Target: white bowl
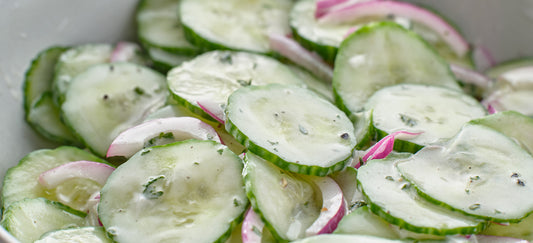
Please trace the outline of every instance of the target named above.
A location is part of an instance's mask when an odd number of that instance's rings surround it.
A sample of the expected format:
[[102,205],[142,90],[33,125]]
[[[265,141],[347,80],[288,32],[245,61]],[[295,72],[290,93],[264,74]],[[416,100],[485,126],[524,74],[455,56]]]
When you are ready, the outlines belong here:
[[[39,136],[23,121],[22,84],[24,73],[33,57],[40,51],[52,45],[71,45],[94,42],[105,42],[112,43],[121,40],[134,40],[134,10],[138,0],[0,0],[0,109],[1,113],[0,126],[0,133],[2,137],[0,141],[0,180],[2,180],[6,170],[15,165],[26,153],[39,148],[49,148],[57,146],[46,141]],[[533,56],[533,0],[515,0],[511,1],[495,0],[446,0],[416,0],[434,8],[456,23],[471,43],[484,45],[490,50],[497,61],[524,56]],[[0,227],[0,242],[8,242],[15,241]]]

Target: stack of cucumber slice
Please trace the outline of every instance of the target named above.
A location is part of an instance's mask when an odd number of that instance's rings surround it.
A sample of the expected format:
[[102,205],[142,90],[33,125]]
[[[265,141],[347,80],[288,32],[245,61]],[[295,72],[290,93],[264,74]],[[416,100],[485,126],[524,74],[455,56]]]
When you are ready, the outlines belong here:
[[[479,75],[473,68],[469,46],[452,24],[430,10],[401,1],[264,0],[252,1],[230,0],[140,0],[135,14],[139,43],[93,44],[49,48],[37,55],[27,72],[24,85],[26,120],[40,134],[65,146],[31,152],[6,173],[2,188],[2,226],[22,242],[66,242],[70,240],[112,242],[415,242],[518,242],[522,239],[532,240],[533,183],[533,120],[526,103],[533,62],[526,60],[508,63],[487,70],[488,82],[478,89],[464,89],[469,77],[456,78],[452,64]],[[301,44],[291,54],[307,47],[306,57],[317,58],[334,75],[331,82],[321,80],[303,68],[313,66],[289,62],[298,58],[284,57],[272,47],[272,36],[288,36]],[[383,143],[396,151],[383,158],[367,160],[367,152],[384,153]]]

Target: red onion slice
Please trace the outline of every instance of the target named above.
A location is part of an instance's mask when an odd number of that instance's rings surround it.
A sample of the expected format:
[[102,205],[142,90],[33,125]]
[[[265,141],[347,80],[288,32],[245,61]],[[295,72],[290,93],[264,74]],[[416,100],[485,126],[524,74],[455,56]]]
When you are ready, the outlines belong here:
[[262,232],[265,225],[264,223],[259,216],[254,212],[252,208],[249,208],[246,213],[245,217],[242,224],[241,234],[242,240],[243,243],[261,243],[262,241]]
[[111,62],[120,62],[118,61],[126,62],[131,60],[135,57],[137,52],[140,51],[140,47],[137,44],[129,42],[120,42],[119,41],[112,52],[110,59]]
[[211,101],[205,100],[202,101],[197,101],[197,105],[205,112],[217,121],[222,124],[225,124],[225,115],[224,110],[219,104]]
[[275,34],[269,34],[269,41],[271,49],[279,53],[287,58],[293,62],[303,67],[314,74],[319,78],[325,81],[331,82],[333,75],[333,69],[328,65],[317,55],[309,51],[303,47],[297,42],[293,39],[289,37],[283,35]]
[[318,18],[324,15],[328,12],[329,12],[331,8],[335,6],[345,2],[349,0],[318,0],[316,3],[315,19],[316,18]]
[[374,17],[386,18],[388,16],[392,15],[406,18],[424,25],[437,33],[451,48],[458,56],[463,57],[469,52],[469,44],[452,26],[439,16],[425,9],[409,3],[397,1],[369,1],[367,2],[359,2],[337,10],[333,10],[320,17],[319,21],[325,23],[330,23],[335,24],[352,21],[363,18]]
[[74,161],[59,166],[46,171],[40,174],[38,181],[42,186],[48,189],[52,189],[56,187],[62,183],[70,179],[77,178],[83,178],[92,180],[96,182],[101,185],[104,185],[109,175],[113,172],[115,168],[103,163],[90,161]]
[[313,177],[313,181],[319,188],[322,194],[323,203],[322,205],[322,209],[318,217],[310,227],[306,229],[306,235],[308,236],[331,233],[336,229],[340,220],[342,219],[346,212],[346,206],[342,191],[338,184],[332,178],[328,177]]
[[480,71],[484,71],[496,65],[497,63],[491,52],[485,46],[481,45],[475,45],[472,51],[472,57],[474,61],[477,70]]
[[488,88],[491,85],[492,81],[490,78],[476,71],[453,64],[450,64],[450,68],[451,70],[457,78],[465,83],[472,84],[476,86],[480,87],[484,89]]
[[421,134],[422,132],[415,133],[411,132],[403,131],[398,131],[390,134],[386,136],[379,141],[371,147],[370,147],[366,153],[362,158],[362,162],[365,163],[369,160],[376,159],[382,159],[388,156],[392,152],[394,144],[395,139],[398,138],[407,140],[408,139],[413,138]]
[[217,142],[221,142],[219,137],[214,128],[198,119],[190,117],[172,117],[170,118],[163,118],[151,120],[134,127],[128,129],[119,134],[110,145],[106,157],[111,157],[120,156],[128,158],[145,147],[146,144],[152,139],[171,133],[173,141],[177,141],[190,139],[213,140]]

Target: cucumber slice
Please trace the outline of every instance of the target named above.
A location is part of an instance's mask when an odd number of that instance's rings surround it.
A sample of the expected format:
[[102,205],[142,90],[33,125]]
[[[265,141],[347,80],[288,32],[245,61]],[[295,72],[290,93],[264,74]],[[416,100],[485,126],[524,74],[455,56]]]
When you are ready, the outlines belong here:
[[496,111],[514,110],[529,116],[533,116],[533,110],[530,104],[531,98],[530,98],[533,93],[533,65],[520,67],[514,69],[508,70],[499,75],[495,83],[487,93],[483,102],[487,107],[491,106]]
[[243,86],[256,85],[262,85],[272,83],[280,83],[304,85],[302,80],[286,65],[272,58],[256,54],[241,52],[219,51],[214,51],[203,54],[197,57],[190,62],[186,62],[170,71],[167,76],[167,80],[169,88],[178,102],[197,114],[207,119],[214,121],[212,117],[205,112],[199,107],[198,102],[208,101],[219,105],[221,110],[225,106],[228,98],[234,91]]
[[97,64],[74,78],[65,94],[65,99],[61,109],[65,122],[85,144],[89,148],[96,154],[104,157],[109,146],[115,137],[124,130],[141,122],[150,113],[163,106],[168,95],[164,76],[146,67],[130,63]]
[[102,223],[115,242],[222,242],[228,238],[235,226],[239,224],[248,205],[241,172],[243,168],[242,160],[224,146],[212,141],[188,140],[149,148],[139,152],[115,170],[102,190],[98,212]]
[[502,111],[485,117],[470,121],[469,123],[474,124],[483,125],[491,128],[511,138],[520,145],[531,154],[533,154],[533,138],[529,135],[533,133],[533,118],[527,116],[515,111]]
[[295,243],[321,243],[325,242],[348,243],[406,243],[413,242],[410,240],[396,240],[378,237],[365,235],[351,235],[329,234],[323,234],[319,235],[292,242]]
[[394,231],[389,223],[382,218],[374,214],[370,211],[369,207],[365,205],[356,209],[349,214],[343,217],[343,218],[339,223],[337,228],[334,232],[335,234],[360,235],[367,235],[391,239],[398,239],[399,235]]
[[[367,101],[364,107],[365,110],[372,111],[372,124],[379,134],[378,139],[393,132],[399,131],[424,132],[408,141],[415,146],[402,145],[394,144],[400,148],[407,149],[407,152],[414,152],[423,146],[435,143],[443,139],[447,139],[453,137],[461,128],[463,124],[473,119],[485,116],[486,112],[483,106],[476,100],[472,97],[458,91],[436,86],[421,85],[415,84],[402,84],[383,88],[373,94]],[[413,151],[408,147],[414,147]]]
[[57,142],[67,144],[78,145],[79,143],[71,132],[63,123],[59,117],[59,107],[55,104],[51,98],[52,94],[51,92],[54,76],[55,66],[60,56],[68,48],[64,47],[52,47],[40,52],[32,62],[30,68],[27,70],[23,86],[24,92],[24,107],[26,120],[33,129],[47,139]]
[[527,58],[523,58],[508,60],[497,65],[497,66],[493,67],[485,72],[485,74],[489,77],[493,79],[497,79],[498,78],[503,74],[514,69],[516,69],[529,66],[533,66],[533,57],[529,57]]
[[29,110],[42,95],[44,93],[51,90],[53,78],[54,76],[55,66],[61,54],[69,48],[65,47],[51,47],[40,52],[33,60],[29,68],[26,72],[23,86],[24,94],[24,106],[26,114],[28,114]]
[[182,25],[179,21],[178,12],[180,0],[141,0],[137,8],[136,17],[137,28],[138,37],[145,47],[153,47],[158,48],[170,53],[185,55],[194,55],[199,54],[199,49],[188,42],[185,38]]
[[226,110],[226,130],[250,151],[286,170],[298,173],[323,176],[343,169],[350,161],[355,142],[354,129],[353,125],[343,112],[332,104],[306,89],[287,85],[272,84],[263,86],[252,86],[244,87],[234,92],[229,98]]
[[77,242],[82,243],[82,242],[105,243],[112,243],[112,240],[107,237],[104,227],[89,226],[91,227],[84,227],[64,229],[53,231],[43,234],[39,240],[35,241],[35,243],[68,243]]
[[529,216],[525,218],[521,221],[519,223],[506,225],[508,224],[501,225],[503,224],[496,224],[494,223],[489,225],[486,230],[485,230],[480,234],[487,235],[491,235],[517,238],[527,240],[530,242],[533,241],[533,215],[529,215]]
[[[64,96],[68,89],[73,78],[90,67],[95,65],[109,62],[113,53],[114,46],[110,44],[86,44],[73,47],[61,54],[55,68],[55,76],[52,84],[52,88],[54,93],[54,99],[57,104],[62,104],[65,98]],[[128,61],[142,65],[146,63],[145,57],[138,53],[134,53],[137,54],[133,56]]]
[[[90,153],[75,147],[63,146],[55,149],[44,149],[33,151],[20,160],[19,164],[7,170],[3,181],[2,192],[2,205],[4,209],[15,202],[27,198],[34,198],[43,197],[53,201],[58,201],[58,197],[62,197],[67,193],[77,193],[81,195],[83,192],[83,184],[79,184],[73,181],[64,185],[58,190],[50,191],[45,189],[42,185],[37,182],[40,174],[48,170],[72,161],[84,160],[100,162],[104,162],[103,160]],[[73,200],[70,206],[74,208],[85,203],[87,198],[78,198],[77,200]]]
[[42,198],[37,198],[33,199],[25,199],[11,204],[4,213],[1,224],[5,229],[22,243],[30,243],[39,239],[41,235],[49,231],[85,225],[85,213],[74,210],[62,204]]
[[398,163],[410,156],[409,154],[398,154],[379,160],[373,160],[364,166],[358,169],[357,179],[361,189],[366,197],[370,210],[387,221],[400,227],[414,232],[437,235],[473,234],[481,231],[484,226],[483,222],[474,218],[463,215],[433,204],[417,196],[413,187],[401,177],[395,166]]
[[533,180],[533,157],[512,140],[504,135],[486,126],[466,124],[457,135],[445,144],[440,146],[425,147],[416,154],[398,165],[401,174],[414,185],[421,196],[437,204],[477,217],[497,222],[518,222],[533,211],[533,189],[530,184]]
[[304,238],[306,229],[318,218],[321,209],[319,201],[321,196],[315,192],[314,185],[302,175],[297,174],[285,171],[252,153],[248,152],[245,156],[246,165],[243,173],[246,187],[246,191],[255,212],[261,217],[272,234],[279,241],[288,241]]
[[52,84],[55,99],[57,104],[61,104],[64,100],[64,96],[72,79],[77,75],[93,65],[109,62],[113,49],[112,45],[108,44],[87,44],[70,48],[61,55],[56,65],[55,72],[55,77]]
[[344,41],[341,45],[335,63],[333,82],[333,88],[338,106],[348,113],[358,112],[362,110],[367,99],[376,91],[387,86],[403,83],[415,83],[442,86],[457,90],[461,90],[454,77],[448,65],[429,45],[413,32],[407,30],[397,24],[386,22],[380,22],[362,27]]
[[80,143],[69,128],[60,120],[60,108],[54,103],[52,91],[49,91],[42,94],[40,98],[33,103],[26,116],[27,122],[40,134],[46,138],[60,143],[79,146]]
[[292,1],[280,0],[260,0],[256,1],[236,0],[181,0],[179,13],[184,29],[186,38],[195,45],[207,50],[222,49],[242,50],[260,53],[271,53],[268,35],[273,34],[285,35],[290,33],[288,22],[288,15],[293,3]]

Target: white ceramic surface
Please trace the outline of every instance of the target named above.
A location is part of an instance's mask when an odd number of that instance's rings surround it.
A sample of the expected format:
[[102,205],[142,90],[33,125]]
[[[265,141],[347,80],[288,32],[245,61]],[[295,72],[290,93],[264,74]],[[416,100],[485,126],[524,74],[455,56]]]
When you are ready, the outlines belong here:
[[[8,168],[14,165],[27,153],[35,149],[54,146],[36,135],[26,124],[23,119],[22,98],[22,87],[23,75],[31,60],[39,51],[52,45],[71,45],[92,42],[114,42],[125,39],[130,40],[134,39],[133,14],[137,0],[0,0],[0,136],[0,182]],[[484,45],[491,50],[496,60],[500,61],[521,56],[533,56],[533,0],[416,0],[419,2],[435,8],[457,24],[470,42]],[[0,242],[10,242],[6,232],[0,229]]]

